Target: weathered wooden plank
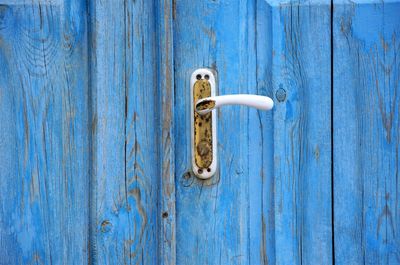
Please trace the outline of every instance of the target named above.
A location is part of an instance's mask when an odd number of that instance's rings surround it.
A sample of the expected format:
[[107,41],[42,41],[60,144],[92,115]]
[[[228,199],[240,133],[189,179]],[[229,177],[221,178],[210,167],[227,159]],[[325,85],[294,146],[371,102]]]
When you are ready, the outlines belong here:
[[399,148],[399,114],[400,46],[398,38],[400,34],[400,1],[344,1],[334,0],[333,30],[334,52],[333,62],[334,84],[334,196],[335,260],[337,264],[400,264],[400,221],[398,168],[399,164],[398,154]]
[[91,6],[92,26],[91,42],[92,46],[92,71],[91,75],[93,94],[93,158],[92,213],[92,236],[93,262],[100,264],[156,264],[158,260],[157,251],[158,247],[157,238],[157,218],[158,182],[159,178],[157,116],[157,93],[156,74],[157,70],[155,44],[155,34],[154,3],[145,1],[93,1]]
[[[250,259],[249,264],[275,264],[275,234],[274,193],[274,148],[274,136],[273,114],[274,110],[269,112],[259,111],[251,109],[249,117],[249,130],[250,130],[248,142],[249,146],[249,170],[253,174],[249,176],[249,181],[250,241]],[[256,0],[255,31],[256,61],[251,63],[256,64],[256,74],[255,78],[249,80],[249,93],[266,95],[274,99],[272,81],[272,22],[272,16],[270,5],[263,0]]]
[[159,182],[160,174],[159,167],[159,122],[158,101],[158,97],[160,89],[157,84],[157,64],[155,22],[155,7],[153,1],[125,1],[125,42],[126,64],[125,68],[126,82],[126,100],[125,151],[126,170],[125,191],[128,195],[129,215],[129,228],[131,236],[129,243],[131,253],[130,264],[158,264],[158,239],[159,233],[158,218]]
[[125,149],[125,114],[126,104],[125,99],[126,95],[125,62],[125,18],[124,1],[91,1],[90,12],[91,17],[90,26],[91,72],[92,106],[92,165],[91,198],[91,236],[90,240],[91,252],[91,263],[96,264],[122,264],[130,259],[131,247],[127,244],[132,236],[129,230],[129,224],[130,218],[128,210],[129,203],[125,183],[126,178]]
[[174,92],[175,86],[174,70],[173,35],[173,18],[175,10],[174,0],[156,0],[156,14],[157,24],[156,31],[158,36],[157,41],[158,54],[157,59],[158,66],[157,77],[159,97],[159,107],[155,109],[158,111],[159,119],[159,136],[157,143],[159,147],[160,178],[159,185],[160,190],[159,193],[159,216],[161,216],[159,231],[159,250],[160,264],[171,265],[176,265],[176,214],[175,191],[175,139],[174,116],[175,96]]
[[155,111],[158,104],[157,70],[155,44],[155,15],[154,3],[150,1],[126,2],[125,19],[125,35],[126,65],[125,69],[126,79],[126,123],[125,127],[126,141],[125,151],[126,169],[126,178],[125,182],[130,210],[130,217],[129,228],[133,236],[130,240],[131,256],[130,263],[135,264],[156,264],[158,260],[158,229],[157,223],[158,210],[156,206],[159,198],[158,191],[159,172],[158,137],[158,122],[159,113]]
[[[274,167],[274,188],[275,260],[276,264],[332,264],[331,173],[331,49],[330,45],[331,35],[331,16],[330,1],[267,1],[268,6],[266,15],[272,20],[267,28],[266,39],[271,43],[263,48],[271,53],[268,58],[259,57],[271,66],[271,70],[259,67],[259,75],[261,87],[269,85],[266,81],[270,81],[274,90],[276,104],[273,119],[273,148],[264,147],[266,154],[273,151]],[[265,57],[263,53],[258,54]]]
[[255,12],[254,1],[187,1],[176,1],[174,27],[175,89],[175,121],[176,157],[175,162],[176,178],[176,226],[177,250],[176,254],[177,264],[249,264],[250,257],[249,248],[249,177],[255,177],[260,181],[259,172],[254,176],[248,167],[249,149],[248,109],[236,107],[227,107],[219,111],[218,130],[218,173],[212,179],[204,181],[198,179],[191,173],[190,118],[189,104],[190,100],[189,77],[196,68],[205,67],[213,68],[218,72],[219,94],[245,93],[249,91],[248,81],[255,83],[255,70],[254,19],[246,20]]
[[88,103],[89,99],[87,62],[81,59],[87,57],[87,40],[86,5],[84,1],[72,0],[61,0],[56,2],[42,1],[9,1],[2,1],[0,8],[0,208],[0,264],[50,264],[54,263],[77,264],[87,263],[88,258],[88,196],[90,144]]

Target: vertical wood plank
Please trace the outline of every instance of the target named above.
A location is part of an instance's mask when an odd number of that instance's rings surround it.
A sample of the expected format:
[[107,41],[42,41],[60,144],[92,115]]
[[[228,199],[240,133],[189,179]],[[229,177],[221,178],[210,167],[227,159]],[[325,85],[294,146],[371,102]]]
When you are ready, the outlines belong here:
[[129,230],[128,196],[125,187],[126,174],[125,153],[125,113],[126,105],[125,98],[126,94],[125,79],[125,16],[124,1],[90,1],[91,22],[90,20],[91,29],[90,39],[91,59],[92,119],[92,150],[93,154],[92,161],[91,204],[91,236],[90,240],[91,250],[91,263],[95,264],[130,263],[130,248],[128,241],[132,235]]
[[160,137],[157,143],[160,147],[159,151],[160,163],[160,180],[159,185],[160,189],[159,196],[160,203],[159,204],[160,209],[159,216],[161,216],[159,235],[159,248],[160,264],[171,265],[176,264],[176,215],[175,192],[175,140],[174,121],[175,92],[173,38],[173,17],[175,13],[175,0],[156,0],[157,37],[157,43],[158,51],[157,58],[158,68],[157,75],[158,73],[159,108],[157,108],[160,121]]
[[331,16],[330,1],[267,1],[271,22],[269,38],[272,55],[271,61],[272,65],[272,84],[275,96],[273,152],[274,156],[274,190],[275,258],[276,264],[332,264],[331,172],[331,49],[330,45],[331,35]]
[[[249,182],[250,240],[250,264],[275,264],[275,234],[274,193],[274,129],[273,116],[274,110],[266,112],[249,109],[249,173]],[[272,21],[272,10],[270,5],[263,0],[256,0],[254,16],[255,24],[255,59],[256,75],[254,79],[249,79],[249,93],[262,95],[266,95],[274,99],[272,80]]]
[[131,264],[158,264],[158,237],[159,233],[158,218],[159,183],[159,134],[158,129],[159,125],[158,98],[160,89],[157,84],[157,78],[156,29],[155,7],[153,1],[142,1],[126,1],[125,20],[126,25],[125,33],[126,65],[125,69],[126,79],[126,108],[125,143],[126,177],[125,184],[129,199],[130,215],[129,229],[134,236],[130,238],[131,258]]
[[93,253],[92,262],[100,264],[156,264],[158,260],[157,219],[158,211],[156,206],[159,198],[158,189],[159,172],[158,135],[158,112],[153,110],[158,109],[158,89],[156,77],[157,70],[155,44],[155,10],[153,2],[143,1],[93,1],[91,6],[92,26],[91,42],[92,46],[92,59],[93,117],[93,169],[94,173],[92,191],[92,245]]
[[90,165],[89,160],[90,145],[88,111],[88,69],[87,62],[81,58],[87,58],[87,44],[86,5],[83,1],[71,0],[59,1],[2,1],[0,8],[0,208],[0,264],[50,264],[62,261],[67,264],[79,264],[86,263],[88,259],[88,189]]
[[254,1],[176,1],[174,28],[175,88],[175,121],[176,157],[175,162],[176,178],[176,212],[177,264],[249,264],[250,259],[249,242],[249,178],[253,176],[248,166],[249,152],[248,109],[236,107],[227,107],[218,111],[218,173],[210,180],[199,180],[191,173],[190,130],[190,98],[189,79],[192,72],[197,68],[206,67],[212,68],[218,72],[219,94],[245,93],[249,91],[248,81],[255,83],[254,18]]
[[399,99],[400,61],[399,57],[400,47],[399,41],[400,31],[400,1],[348,1],[334,0],[333,32],[334,48],[333,66],[334,80],[334,164],[335,260],[337,264],[400,264],[400,221],[398,168],[399,164],[398,154],[399,150]]

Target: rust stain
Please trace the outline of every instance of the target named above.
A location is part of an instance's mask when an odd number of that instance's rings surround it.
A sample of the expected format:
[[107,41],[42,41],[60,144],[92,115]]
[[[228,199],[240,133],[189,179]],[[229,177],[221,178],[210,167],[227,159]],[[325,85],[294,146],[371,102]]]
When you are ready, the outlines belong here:
[[[208,170],[213,160],[212,132],[212,112],[205,115],[199,115],[194,109],[194,130],[195,158],[195,162],[199,169],[199,173],[203,170]],[[195,105],[198,100],[207,97],[211,96],[211,85],[209,81],[204,79],[196,81],[193,88],[193,104]],[[201,104],[200,108],[205,106],[206,107],[213,104],[215,105],[215,102],[211,102],[206,101]]]
[[215,101],[213,100],[206,100],[201,102],[196,105],[197,110],[202,110],[211,109],[215,107]]

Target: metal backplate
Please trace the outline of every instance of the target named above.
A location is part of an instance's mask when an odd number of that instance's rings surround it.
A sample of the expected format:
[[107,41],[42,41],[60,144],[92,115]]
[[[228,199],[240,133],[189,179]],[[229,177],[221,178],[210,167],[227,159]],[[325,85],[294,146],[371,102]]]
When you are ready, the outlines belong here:
[[216,129],[216,114],[214,110],[206,115],[199,115],[195,110],[195,105],[198,100],[206,97],[215,96],[216,86],[216,82],[214,72],[208,69],[199,69],[192,73],[190,85],[191,87],[191,117],[192,153],[192,168],[195,175],[203,179],[207,179],[211,177],[215,174],[217,162],[217,152]]

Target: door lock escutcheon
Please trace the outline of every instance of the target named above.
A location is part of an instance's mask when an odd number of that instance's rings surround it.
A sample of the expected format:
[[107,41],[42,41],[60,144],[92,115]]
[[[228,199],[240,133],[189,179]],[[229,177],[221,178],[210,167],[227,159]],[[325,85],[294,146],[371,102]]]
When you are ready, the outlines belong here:
[[217,117],[215,111],[212,111],[204,115],[197,114],[195,107],[196,104],[199,100],[216,95],[216,81],[214,72],[208,69],[199,69],[194,71],[191,77],[190,83],[191,89],[191,114],[192,159],[192,168],[196,176],[203,179],[207,179],[213,176],[216,172],[217,160],[217,139],[216,135]]
[[190,80],[191,102],[191,128],[192,150],[192,168],[195,175],[202,179],[206,179],[210,178],[215,174],[217,166],[217,116],[216,109],[225,105],[244,105],[262,110],[269,110],[273,108],[273,102],[271,98],[264,96],[243,94],[216,96],[217,85],[216,72],[210,69],[202,68],[194,71],[191,76]]

